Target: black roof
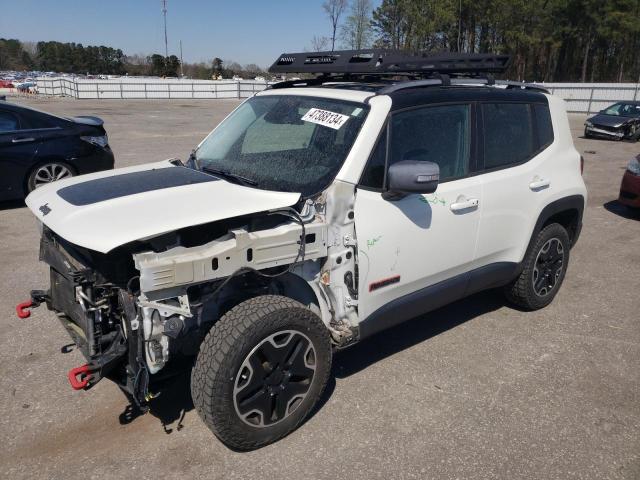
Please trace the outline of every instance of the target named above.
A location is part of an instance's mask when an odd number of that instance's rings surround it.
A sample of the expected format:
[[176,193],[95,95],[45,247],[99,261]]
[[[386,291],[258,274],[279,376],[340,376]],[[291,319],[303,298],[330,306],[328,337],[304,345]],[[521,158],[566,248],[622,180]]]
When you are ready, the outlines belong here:
[[392,100],[392,110],[398,110],[414,106],[433,103],[486,101],[519,102],[549,104],[546,96],[540,91],[521,89],[490,88],[479,86],[451,86],[445,87],[403,89],[389,94]]
[[50,117],[54,117],[60,120],[70,121],[68,119],[54,115],[50,113],[42,111],[32,107],[20,104],[12,103],[4,100],[0,107],[5,110],[17,112],[22,112],[27,111],[31,113],[34,113],[38,115],[42,115]]

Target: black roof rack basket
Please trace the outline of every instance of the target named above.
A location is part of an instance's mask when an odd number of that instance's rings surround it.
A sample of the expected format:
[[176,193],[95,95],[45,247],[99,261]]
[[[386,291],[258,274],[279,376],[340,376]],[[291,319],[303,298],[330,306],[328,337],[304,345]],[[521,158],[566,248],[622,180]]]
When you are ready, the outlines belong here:
[[414,75],[422,77],[430,77],[436,74],[463,75],[502,73],[509,67],[510,55],[445,53],[431,54],[398,50],[367,49],[365,50],[351,50],[319,52],[283,53],[269,69],[269,72],[282,74],[303,73],[326,75],[336,74],[357,75]]

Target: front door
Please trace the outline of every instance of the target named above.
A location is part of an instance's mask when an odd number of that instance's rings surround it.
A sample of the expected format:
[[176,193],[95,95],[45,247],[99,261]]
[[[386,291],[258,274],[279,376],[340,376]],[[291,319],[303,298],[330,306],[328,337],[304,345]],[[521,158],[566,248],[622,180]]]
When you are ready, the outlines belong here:
[[[359,314],[361,321],[383,306],[394,300],[446,280],[464,277],[463,273],[471,269],[474,262],[481,207],[481,185],[476,176],[469,176],[472,155],[471,133],[472,117],[470,104],[421,107],[396,113],[390,117],[387,135],[382,136],[366,168],[356,194],[355,221],[358,246],[359,280]],[[436,162],[440,168],[440,183],[435,193],[426,195],[410,194],[399,200],[386,200],[383,196],[385,172],[389,165],[400,160],[419,160]],[[461,297],[467,284],[462,282],[459,286]]]

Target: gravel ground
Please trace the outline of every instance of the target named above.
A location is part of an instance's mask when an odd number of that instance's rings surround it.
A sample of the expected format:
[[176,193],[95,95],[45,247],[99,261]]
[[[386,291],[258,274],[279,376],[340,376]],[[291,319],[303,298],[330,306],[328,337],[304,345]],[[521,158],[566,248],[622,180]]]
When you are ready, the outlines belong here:
[[[278,443],[250,453],[236,453],[227,449],[199,422],[183,379],[157,400],[151,414],[132,418],[119,388],[105,380],[89,392],[74,392],[67,383],[66,371],[83,363],[80,352],[60,353],[69,340],[53,314],[40,307],[28,320],[17,320],[13,308],[33,289],[48,285],[46,268],[38,262],[38,235],[32,215],[19,203],[0,206],[0,311],[4,327],[0,332],[0,477],[16,479],[235,478],[466,479],[640,479],[640,325],[638,289],[640,282],[640,221],[615,202],[626,162],[640,150],[640,144],[581,139],[583,116],[570,117],[577,148],[584,154],[589,200],[582,237],[573,251],[565,283],[552,306],[530,314],[509,308],[497,292],[479,294],[412,321],[343,352],[335,357],[333,375],[320,408],[301,428]],[[119,167],[176,156],[183,158],[238,102],[234,100],[108,101],[18,98],[18,102],[59,114],[103,117]]]

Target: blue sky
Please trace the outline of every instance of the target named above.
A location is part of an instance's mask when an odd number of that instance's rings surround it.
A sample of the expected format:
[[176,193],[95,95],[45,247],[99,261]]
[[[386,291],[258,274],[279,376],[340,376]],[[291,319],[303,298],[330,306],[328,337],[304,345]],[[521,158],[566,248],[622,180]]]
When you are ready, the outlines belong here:
[[[330,36],[330,24],[321,6],[323,0],[168,0],[168,37],[170,54],[179,54],[179,39],[183,44],[183,57],[186,62],[208,61],[215,56],[245,64],[254,63],[264,67],[269,66],[281,52],[311,49],[313,35]],[[160,0],[111,0],[107,1],[85,0],[1,0],[7,3],[0,11],[0,37],[15,38],[25,41],[52,40],[81,43],[85,45],[103,45],[120,48],[127,54],[164,52],[164,36]],[[373,4],[378,5],[382,0],[374,0]]]

